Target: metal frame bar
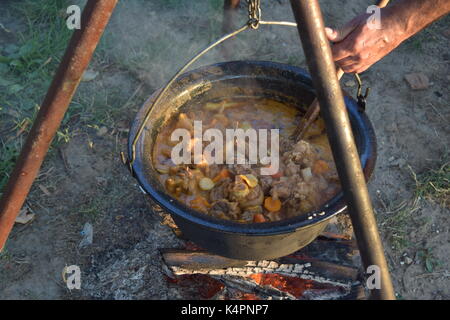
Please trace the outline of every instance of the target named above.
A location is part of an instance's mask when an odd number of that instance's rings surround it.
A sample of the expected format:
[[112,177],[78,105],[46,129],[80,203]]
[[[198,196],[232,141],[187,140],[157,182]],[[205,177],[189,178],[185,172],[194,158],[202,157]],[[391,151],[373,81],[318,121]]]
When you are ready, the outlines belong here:
[[116,5],[119,0],[89,0],[83,12],[81,19],[81,29],[74,32],[71,40],[41,107],[23,148],[0,201],[0,251],[2,251],[16,219],[43,162],[52,141],[61,123],[84,72],[88,66],[93,54]]
[[310,72],[321,108],[321,113],[324,119],[337,169],[347,203],[358,245],[365,268],[374,265],[380,268],[381,289],[371,289],[371,297],[375,299],[395,299],[395,296],[384,252],[366,183],[353,135],[340,84],[338,80],[329,42],[325,34],[323,17],[318,0],[290,0],[294,15],[298,25],[298,29]]

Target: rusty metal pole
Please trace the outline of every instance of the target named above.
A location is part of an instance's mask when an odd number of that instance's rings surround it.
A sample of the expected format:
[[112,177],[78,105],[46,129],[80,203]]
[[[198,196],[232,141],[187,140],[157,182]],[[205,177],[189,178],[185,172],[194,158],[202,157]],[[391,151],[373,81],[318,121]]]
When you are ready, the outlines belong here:
[[23,148],[0,201],[0,251],[2,251],[19,212],[37,175],[55,134],[58,129],[81,79],[84,72],[88,66],[93,54],[116,5],[119,0],[89,0],[86,5],[81,18],[81,29],[75,31],[52,83],[42,104],[36,119]]
[[[223,21],[222,32],[225,34],[231,33],[235,29],[236,21],[238,10],[240,4],[240,0],[224,0],[224,10]],[[232,42],[224,43],[222,51],[225,59],[229,59],[229,58],[234,50],[234,45]]]
[[378,266],[381,288],[371,290],[371,298],[378,299],[395,299],[395,296],[384,252],[367,187],[353,135],[340,84],[338,80],[329,42],[325,34],[323,18],[318,0],[290,0],[298,26],[300,36],[308,65],[321,108],[321,113],[325,122],[330,143],[352,222],[364,266],[367,271],[369,266]]
[[223,32],[226,34],[231,32],[235,26],[235,20],[236,12],[240,4],[240,0],[225,0],[224,3],[224,13],[223,28]]

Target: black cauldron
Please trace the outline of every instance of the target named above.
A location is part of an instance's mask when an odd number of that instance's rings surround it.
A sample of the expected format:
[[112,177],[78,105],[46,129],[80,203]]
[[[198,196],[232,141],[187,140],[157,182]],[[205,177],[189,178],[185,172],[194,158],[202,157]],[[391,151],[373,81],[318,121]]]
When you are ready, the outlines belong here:
[[[130,131],[128,153],[131,158],[131,145],[147,111],[151,108],[151,116],[136,146],[136,158],[132,166],[136,178],[145,192],[163,208],[169,212],[185,236],[210,252],[230,258],[249,260],[274,259],[294,252],[312,242],[324,229],[332,217],[347,209],[341,192],[319,210],[308,214],[276,222],[252,224],[242,224],[235,222],[217,219],[195,211],[182,204],[165,193],[164,188],[160,183],[152,162],[152,151],[155,139],[160,128],[172,115],[197,102],[210,100],[214,98],[248,96],[265,97],[299,106],[311,104],[315,96],[310,76],[303,69],[278,63],[254,61],[233,61],[206,66],[184,74],[178,78],[158,104],[152,107],[156,93],[147,101],[138,113]],[[376,160],[376,140],[372,125],[364,112],[359,109],[355,100],[345,94],[345,100],[366,180],[370,179]]]

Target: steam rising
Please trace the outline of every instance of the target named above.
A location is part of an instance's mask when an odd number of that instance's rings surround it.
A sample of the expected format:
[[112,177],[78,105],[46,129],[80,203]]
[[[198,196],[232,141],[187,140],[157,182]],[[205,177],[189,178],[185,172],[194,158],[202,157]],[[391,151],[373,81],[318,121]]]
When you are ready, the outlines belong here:
[[[202,0],[154,1],[131,0],[120,1],[102,42],[102,47],[114,62],[133,72],[138,77],[151,87],[155,89],[162,86],[189,60],[198,52],[223,35],[222,28],[223,13],[222,6],[223,0]],[[297,65],[301,65],[304,60],[296,28],[263,26],[257,31],[248,31],[238,37],[227,41],[234,49],[228,58],[224,57],[222,47],[213,50],[198,62],[194,67],[230,60],[267,60]],[[263,18],[267,20],[283,20],[294,21],[288,1],[281,1],[283,5],[276,1],[267,1],[263,6]],[[247,20],[247,11],[243,1],[237,18],[236,28],[242,26]]]

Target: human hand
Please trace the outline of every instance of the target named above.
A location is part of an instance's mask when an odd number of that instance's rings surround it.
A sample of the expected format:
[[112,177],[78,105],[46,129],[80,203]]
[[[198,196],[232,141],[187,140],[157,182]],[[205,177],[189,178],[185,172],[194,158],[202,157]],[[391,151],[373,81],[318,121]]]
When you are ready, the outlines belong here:
[[355,18],[348,23],[341,29],[337,29],[325,28],[327,38],[335,44],[332,47],[333,57],[337,65],[342,68],[345,73],[360,73],[366,70],[384,57],[397,47],[400,43],[406,39],[404,33],[392,14],[388,13],[386,9],[382,9],[381,14],[382,29],[371,28],[367,22],[370,14],[363,14]]

